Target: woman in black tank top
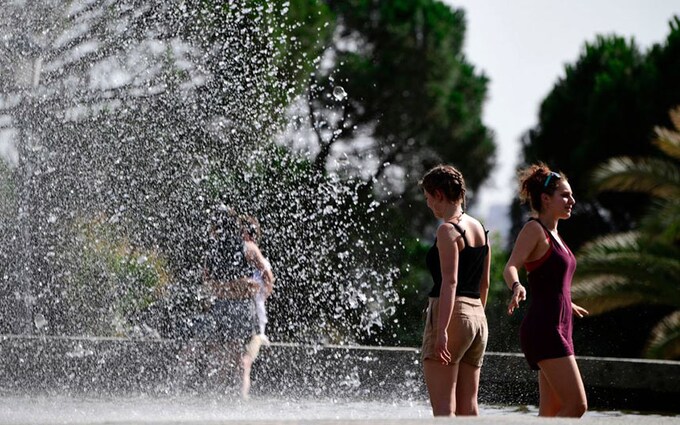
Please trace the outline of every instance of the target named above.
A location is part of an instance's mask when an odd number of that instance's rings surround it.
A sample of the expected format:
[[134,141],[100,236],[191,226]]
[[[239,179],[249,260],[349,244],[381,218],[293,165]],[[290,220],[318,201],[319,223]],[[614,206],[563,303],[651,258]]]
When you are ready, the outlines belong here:
[[443,220],[437,231],[435,243],[427,254],[426,262],[433,279],[433,287],[429,295],[428,315],[424,333],[422,354],[424,373],[434,416],[478,415],[478,404],[477,400],[480,370],[488,337],[488,328],[484,312],[489,286],[490,252],[486,231],[478,221],[463,212],[465,185],[462,174],[452,166],[441,165],[429,170],[420,183],[429,207],[437,218]]

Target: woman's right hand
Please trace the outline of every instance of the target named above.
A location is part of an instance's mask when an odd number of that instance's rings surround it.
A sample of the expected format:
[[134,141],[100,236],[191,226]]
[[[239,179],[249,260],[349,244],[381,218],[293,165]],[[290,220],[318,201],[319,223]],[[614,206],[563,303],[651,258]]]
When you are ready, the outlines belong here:
[[435,346],[435,353],[443,365],[448,365],[451,360],[451,355],[447,347],[448,343],[448,335],[445,331],[438,334]]
[[520,284],[516,284],[514,288],[512,298],[508,306],[508,315],[512,315],[515,309],[519,307],[519,302],[526,300],[526,290],[524,286]]

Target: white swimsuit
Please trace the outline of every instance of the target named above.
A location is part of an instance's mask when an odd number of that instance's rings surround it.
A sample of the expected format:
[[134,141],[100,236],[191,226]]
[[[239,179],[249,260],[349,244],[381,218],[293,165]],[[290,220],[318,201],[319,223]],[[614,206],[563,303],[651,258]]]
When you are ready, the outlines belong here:
[[[255,296],[256,313],[257,315],[260,334],[265,334],[265,327],[268,321],[266,311],[265,305],[265,301],[267,296],[266,291],[264,280],[262,274],[260,270],[256,269],[253,274],[253,279],[258,282],[260,287]],[[271,270],[271,266],[268,260],[265,258],[264,260],[265,270]]]
[[[264,335],[266,325],[268,321],[266,312],[265,301],[267,297],[265,285],[262,273],[259,269],[255,268],[251,278],[259,284],[259,288],[254,298],[256,308],[256,312],[259,328],[259,333]],[[264,257],[264,266],[265,270],[271,270],[271,263]],[[246,251],[246,247],[244,243],[244,252]]]

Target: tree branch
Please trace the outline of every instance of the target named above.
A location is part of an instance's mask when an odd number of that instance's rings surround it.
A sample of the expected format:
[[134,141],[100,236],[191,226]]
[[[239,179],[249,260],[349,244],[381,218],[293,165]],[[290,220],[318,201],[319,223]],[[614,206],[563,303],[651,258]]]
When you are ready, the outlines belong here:
[[331,151],[332,146],[340,137],[344,131],[344,126],[346,119],[345,108],[342,106],[342,115],[334,130],[330,139],[328,142],[324,142],[320,131],[314,117],[314,109],[312,99],[311,79],[310,82],[310,86],[308,90],[308,102],[310,123],[318,139],[320,147],[321,148],[319,153],[316,157],[313,166],[317,170],[322,173],[325,173],[325,165]]

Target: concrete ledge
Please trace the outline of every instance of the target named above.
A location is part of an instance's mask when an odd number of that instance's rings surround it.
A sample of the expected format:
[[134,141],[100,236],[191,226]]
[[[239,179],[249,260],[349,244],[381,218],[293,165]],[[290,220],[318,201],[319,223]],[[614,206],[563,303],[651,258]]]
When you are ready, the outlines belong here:
[[[6,394],[144,394],[153,395],[211,392],[238,393],[239,375],[239,358],[236,349],[224,350],[203,341],[153,340],[136,340],[109,338],[30,337],[7,335],[0,337],[0,391]],[[353,399],[410,400],[423,400],[427,398],[418,351],[410,348],[318,346],[279,343],[263,348],[253,368],[253,390],[255,394],[285,397],[323,397]],[[680,412],[680,362],[584,357],[578,357],[578,362],[586,385],[591,408]],[[480,401],[487,404],[507,404],[518,405],[537,404],[538,393],[536,372],[530,370],[521,354],[507,353],[487,353],[481,376]]]

